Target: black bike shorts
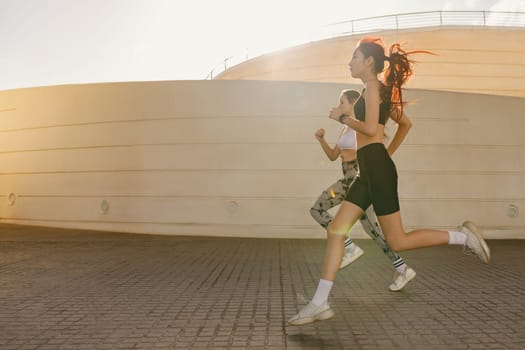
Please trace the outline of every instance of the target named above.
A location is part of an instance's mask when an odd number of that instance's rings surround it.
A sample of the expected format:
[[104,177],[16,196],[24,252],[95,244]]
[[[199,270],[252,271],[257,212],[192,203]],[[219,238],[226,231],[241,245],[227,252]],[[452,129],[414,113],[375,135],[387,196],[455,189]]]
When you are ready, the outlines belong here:
[[357,157],[359,168],[359,174],[350,186],[345,196],[345,200],[357,205],[364,211],[372,204],[376,215],[381,216],[391,214],[400,210],[397,188],[397,181],[398,177],[395,165],[387,151],[383,143],[371,143],[357,150]]

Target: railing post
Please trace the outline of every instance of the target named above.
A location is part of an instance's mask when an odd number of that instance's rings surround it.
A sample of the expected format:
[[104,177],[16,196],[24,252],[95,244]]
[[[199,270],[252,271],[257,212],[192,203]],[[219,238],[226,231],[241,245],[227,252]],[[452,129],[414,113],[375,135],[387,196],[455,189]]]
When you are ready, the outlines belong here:
[[440,26],[444,25],[443,24],[443,22],[442,11],[439,11],[440,21]]
[[486,11],[483,11],[483,25],[486,26],[487,25],[486,22]]

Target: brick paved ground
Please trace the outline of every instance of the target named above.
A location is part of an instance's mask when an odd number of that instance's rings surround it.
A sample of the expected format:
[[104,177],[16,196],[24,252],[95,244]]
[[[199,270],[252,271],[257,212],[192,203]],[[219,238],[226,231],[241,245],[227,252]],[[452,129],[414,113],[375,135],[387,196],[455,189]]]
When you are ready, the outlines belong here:
[[0,349],[342,349],[525,349],[525,241],[505,240],[489,242],[495,257],[491,266],[485,266],[474,257],[461,255],[459,247],[446,246],[403,253],[406,259],[418,272],[416,279],[400,294],[387,291],[393,273],[388,261],[369,240],[357,241],[366,251],[364,256],[339,274],[330,301],[337,315],[330,320],[300,327],[288,327],[285,322],[313,293],[319,277],[324,245],[323,240],[295,240],[216,238],[193,238],[85,232],[0,225]]

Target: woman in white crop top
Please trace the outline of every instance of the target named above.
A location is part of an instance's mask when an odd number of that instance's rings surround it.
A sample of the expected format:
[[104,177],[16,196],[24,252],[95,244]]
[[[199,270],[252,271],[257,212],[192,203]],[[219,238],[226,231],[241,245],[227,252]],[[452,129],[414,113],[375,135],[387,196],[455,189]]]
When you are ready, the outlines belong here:
[[[321,193],[310,210],[311,215],[323,228],[327,228],[333,218],[327,211],[340,204],[344,199],[345,193],[359,172],[356,159],[356,132],[352,129],[345,126],[336,144],[332,149],[324,139],[325,129],[317,129],[315,135],[327,157],[333,162],[341,156],[343,177],[338,180]],[[388,286],[391,291],[399,291],[416,275],[415,271],[406,265],[403,259],[395,252],[390,249],[382,233],[372,206],[371,206],[360,219],[363,228],[391,261],[396,271],[393,283]],[[345,250],[340,268],[344,268],[361,256],[364,252],[348,236],[344,243]],[[344,90],[340,97],[340,108],[344,110],[346,114],[353,115],[353,105],[359,97],[359,92],[352,90]],[[410,122],[406,116],[396,132],[393,141],[398,145],[402,142],[411,126]]]

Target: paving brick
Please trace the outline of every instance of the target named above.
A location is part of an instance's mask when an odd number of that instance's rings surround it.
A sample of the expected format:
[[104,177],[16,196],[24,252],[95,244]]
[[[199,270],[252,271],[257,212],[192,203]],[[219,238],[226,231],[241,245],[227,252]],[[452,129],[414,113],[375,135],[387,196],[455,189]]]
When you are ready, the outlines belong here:
[[285,321],[310,299],[318,282],[325,245],[324,240],[299,240],[177,237],[37,228],[0,224],[0,349],[336,349],[525,349],[524,327],[525,301],[525,240],[496,240],[488,242],[495,254],[492,264],[486,267],[474,257],[462,255],[460,247],[446,246],[405,252],[401,255],[417,272],[417,277],[401,292],[393,293],[386,290],[393,276],[393,269],[371,240],[356,240],[367,254],[339,273],[330,297],[330,302],[336,314],[331,320],[298,327],[288,327]]

